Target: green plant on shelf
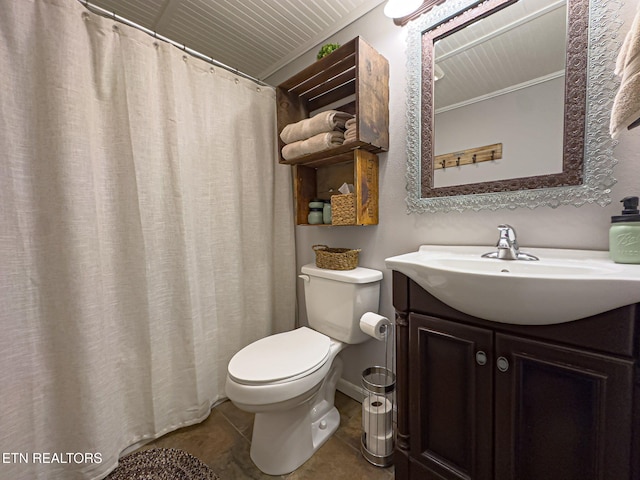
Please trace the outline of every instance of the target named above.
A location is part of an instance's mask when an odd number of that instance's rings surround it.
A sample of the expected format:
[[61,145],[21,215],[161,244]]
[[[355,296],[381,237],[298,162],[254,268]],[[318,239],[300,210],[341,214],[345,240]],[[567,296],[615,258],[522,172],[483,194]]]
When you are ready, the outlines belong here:
[[319,60],[323,58],[339,48],[340,48],[340,45],[336,43],[329,43],[322,46],[317,55],[317,59]]

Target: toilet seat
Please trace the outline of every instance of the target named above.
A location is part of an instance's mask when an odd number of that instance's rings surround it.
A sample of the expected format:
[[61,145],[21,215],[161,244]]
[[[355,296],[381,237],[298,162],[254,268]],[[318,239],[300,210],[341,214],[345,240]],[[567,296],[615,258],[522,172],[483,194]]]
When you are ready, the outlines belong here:
[[330,337],[306,327],[301,327],[295,330],[269,336],[259,340],[247,346],[234,355],[229,364],[228,369],[229,377],[240,384],[249,385],[261,385],[288,382],[309,375],[323,366],[329,356],[331,341]]

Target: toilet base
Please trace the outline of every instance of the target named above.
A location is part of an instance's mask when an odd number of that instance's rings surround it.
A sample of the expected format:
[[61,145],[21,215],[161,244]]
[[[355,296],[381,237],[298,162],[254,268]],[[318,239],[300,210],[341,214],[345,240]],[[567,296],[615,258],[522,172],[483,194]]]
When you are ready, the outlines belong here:
[[261,413],[255,413],[250,455],[252,460],[261,471],[269,475],[283,475],[294,471],[310,458],[338,429],[340,422],[340,417],[337,409],[334,405],[334,399],[337,382],[340,377],[342,369],[342,359],[336,358],[322,387],[311,401],[303,403],[285,411]]
[[[334,407],[317,421],[312,423],[308,405],[306,407],[307,415],[297,416],[296,420],[292,422],[292,417],[296,412],[291,411],[281,415],[277,414],[256,414],[250,455],[252,460],[261,471],[269,475],[282,475],[287,474],[295,470],[308,460],[331,436],[339,428],[340,419],[338,410]],[[296,409],[304,409],[304,404]],[[281,422],[279,417],[284,417]]]

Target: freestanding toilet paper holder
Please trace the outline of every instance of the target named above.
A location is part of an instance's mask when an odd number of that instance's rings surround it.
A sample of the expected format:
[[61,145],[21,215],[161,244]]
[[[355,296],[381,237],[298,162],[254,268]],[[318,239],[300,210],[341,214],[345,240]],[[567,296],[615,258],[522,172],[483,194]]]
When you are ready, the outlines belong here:
[[365,459],[374,465],[381,467],[389,467],[393,462],[393,456],[395,440],[394,435],[394,411],[395,375],[389,367],[393,362],[389,360],[389,337],[393,346],[393,335],[388,335],[392,327],[387,329],[385,341],[385,366],[376,366],[365,369],[362,374],[362,382],[364,398],[362,405],[362,422],[363,430],[361,438],[361,451]]

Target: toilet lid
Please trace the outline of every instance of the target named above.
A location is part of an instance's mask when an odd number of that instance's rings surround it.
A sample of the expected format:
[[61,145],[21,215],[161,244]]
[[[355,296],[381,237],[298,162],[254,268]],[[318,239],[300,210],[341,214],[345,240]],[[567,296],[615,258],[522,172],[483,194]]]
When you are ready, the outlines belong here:
[[311,373],[324,364],[329,352],[331,340],[328,336],[306,327],[301,327],[295,330],[266,337],[247,346],[234,355],[229,364],[228,369],[229,375],[237,381],[246,384],[256,384],[277,382],[306,373]]

